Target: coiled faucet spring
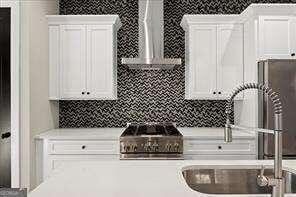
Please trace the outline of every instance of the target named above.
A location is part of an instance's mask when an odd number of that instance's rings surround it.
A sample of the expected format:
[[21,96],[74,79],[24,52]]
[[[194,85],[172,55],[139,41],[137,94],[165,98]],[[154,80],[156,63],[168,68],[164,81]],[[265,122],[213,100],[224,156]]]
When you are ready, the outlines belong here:
[[269,97],[273,104],[274,113],[277,114],[282,114],[282,104],[280,99],[277,93],[267,86],[268,85],[253,83],[249,83],[242,85],[235,89],[232,94],[228,100],[226,108],[226,113],[228,121],[231,113],[233,100],[234,100],[235,96],[241,92],[242,91],[249,89],[256,89],[261,90]]

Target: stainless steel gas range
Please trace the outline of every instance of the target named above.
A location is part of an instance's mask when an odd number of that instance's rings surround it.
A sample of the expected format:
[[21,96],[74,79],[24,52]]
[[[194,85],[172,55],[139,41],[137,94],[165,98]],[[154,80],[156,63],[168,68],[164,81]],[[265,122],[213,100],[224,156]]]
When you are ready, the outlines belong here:
[[183,137],[176,127],[173,123],[157,123],[154,122],[150,123],[129,123],[127,127],[120,137],[120,159],[124,160],[129,159],[183,159]]

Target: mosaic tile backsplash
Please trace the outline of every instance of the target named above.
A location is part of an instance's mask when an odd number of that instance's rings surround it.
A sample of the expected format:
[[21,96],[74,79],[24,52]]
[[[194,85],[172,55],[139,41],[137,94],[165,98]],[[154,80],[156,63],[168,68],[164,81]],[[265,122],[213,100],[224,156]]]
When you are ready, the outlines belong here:
[[138,0],[60,0],[60,14],[118,14],[123,25],[118,33],[118,100],[114,101],[59,101],[60,117],[59,122],[61,128],[102,127],[124,127],[127,122],[140,121],[171,121],[176,122],[178,126],[182,126],[191,127],[195,126],[204,127],[223,127],[225,120],[225,109],[226,101],[212,101],[200,100],[190,101],[184,99],[185,91],[185,71],[184,64],[185,48],[184,33],[180,25],[181,20],[184,14],[236,14],[240,13],[252,3],[296,3],[296,0],[189,0],[164,0],[165,39],[165,57],[180,57],[184,60],[181,67],[172,71],[132,71],[121,65],[120,62],[121,57],[138,57]]

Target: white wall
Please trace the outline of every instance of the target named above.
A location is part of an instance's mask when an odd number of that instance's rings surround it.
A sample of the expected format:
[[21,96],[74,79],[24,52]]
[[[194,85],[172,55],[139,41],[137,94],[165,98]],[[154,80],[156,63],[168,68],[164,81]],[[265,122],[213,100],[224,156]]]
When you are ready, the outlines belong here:
[[45,16],[49,14],[58,14],[58,0],[27,0],[25,1],[21,1],[20,7],[21,21],[21,186],[24,187],[33,189],[35,186],[35,156],[34,141],[33,137],[37,134],[46,131],[46,130],[58,127],[58,103],[49,101],[48,66],[48,28]]

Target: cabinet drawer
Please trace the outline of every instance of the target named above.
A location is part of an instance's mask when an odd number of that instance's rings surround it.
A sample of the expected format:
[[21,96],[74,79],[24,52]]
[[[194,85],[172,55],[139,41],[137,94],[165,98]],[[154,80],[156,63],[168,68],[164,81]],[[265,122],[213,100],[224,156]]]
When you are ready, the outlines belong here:
[[105,154],[110,155],[115,154],[119,154],[119,146],[118,141],[106,141],[108,140],[100,141],[77,141],[73,140],[69,141],[61,140],[57,140],[55,141],[50,141],[49,144],[49,154],[65,154],[69,155],[84,154],[89,154],[87,155],[96,154]]
[[223,155],[219,154],[221,155],[185,155],[184,158],[186,160],[255,160],[257,159],[256,155]]
[[192,155],[196,154],[205,155],[240,155],[244,154],[245,155],[249,155],[256,154],[255,151],[255,142],[250,140],[234,140],[234,141],[230,143],[226,143],[222,140],[186,140],[184,143],[184,154]]

